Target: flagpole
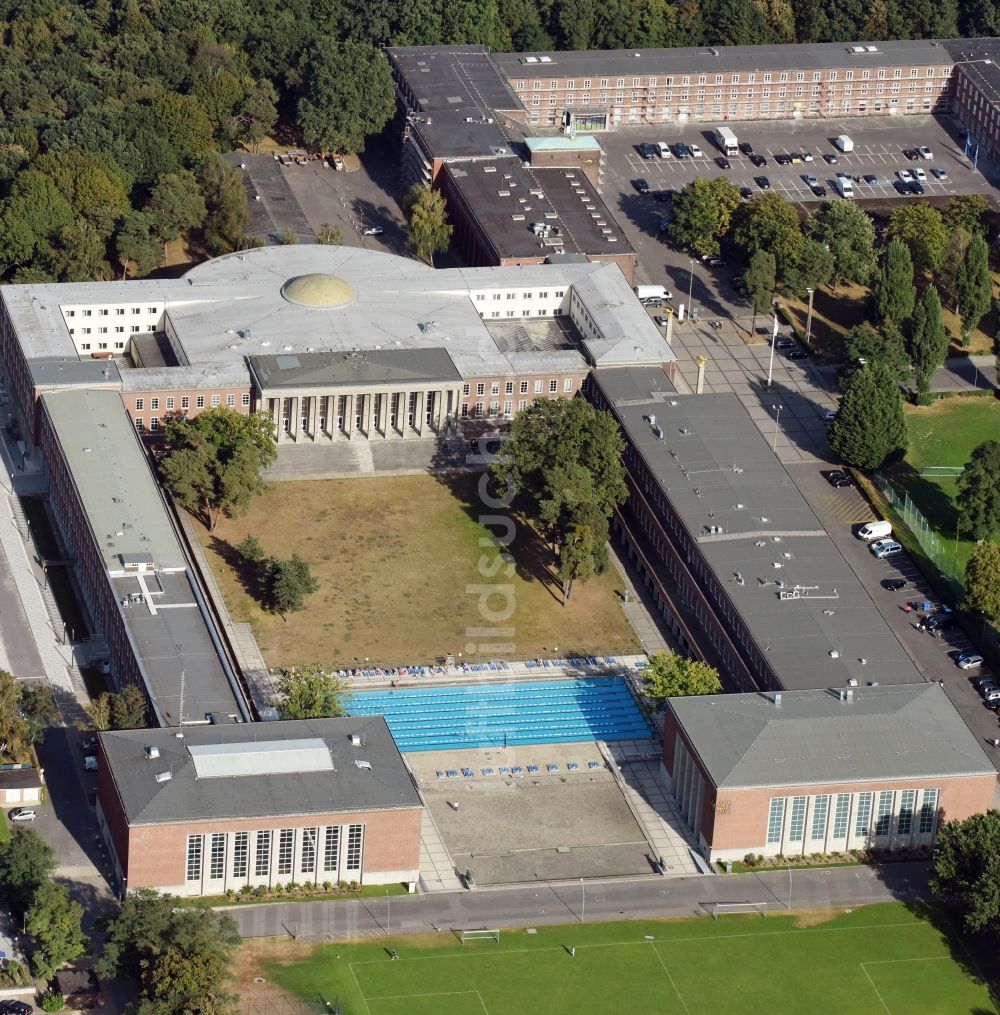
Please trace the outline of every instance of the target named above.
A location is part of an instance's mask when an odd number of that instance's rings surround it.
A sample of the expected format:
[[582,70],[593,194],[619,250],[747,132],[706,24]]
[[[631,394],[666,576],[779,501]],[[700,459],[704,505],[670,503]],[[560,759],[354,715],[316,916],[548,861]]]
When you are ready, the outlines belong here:
[[769,390],[772,382],[774,353],[778,331],[778,320],[776,312],[773,319],[772,339],[770,352],[768,373],[766,385]]

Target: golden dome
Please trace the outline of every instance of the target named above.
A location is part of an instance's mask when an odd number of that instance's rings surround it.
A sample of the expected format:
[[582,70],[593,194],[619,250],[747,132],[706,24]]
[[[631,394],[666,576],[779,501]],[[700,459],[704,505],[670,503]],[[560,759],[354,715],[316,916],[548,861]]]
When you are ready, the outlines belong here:
[[287,301],[303,307],[320,309],[343,307],[353,302],[357,297],[354,287],[335,275],[322,273],[312,273],[290,278],[282,287],[281,294]]

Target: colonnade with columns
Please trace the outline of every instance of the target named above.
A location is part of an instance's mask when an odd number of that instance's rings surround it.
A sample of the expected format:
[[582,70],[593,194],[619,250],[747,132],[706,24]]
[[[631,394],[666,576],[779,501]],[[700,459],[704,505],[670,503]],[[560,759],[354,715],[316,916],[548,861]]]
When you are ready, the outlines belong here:
[[271,416],[279,443],[324,442],[355,439],[375,440],[420,438],[441,432],[458,417],[461,385],[446,387],[356,391],[264,391],[261,396],[261,408]]

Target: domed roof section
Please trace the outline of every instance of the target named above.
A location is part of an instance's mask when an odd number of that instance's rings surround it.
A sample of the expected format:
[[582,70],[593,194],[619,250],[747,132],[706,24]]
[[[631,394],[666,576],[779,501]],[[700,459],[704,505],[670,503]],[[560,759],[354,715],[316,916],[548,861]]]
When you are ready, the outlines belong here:
[[291,278],[282,286],[281,294],[285,300],[302,307],[317,309],[334,309],[349,305],[357,299],[357,293],[354,287],[336,275],[324,273],[310,273]]

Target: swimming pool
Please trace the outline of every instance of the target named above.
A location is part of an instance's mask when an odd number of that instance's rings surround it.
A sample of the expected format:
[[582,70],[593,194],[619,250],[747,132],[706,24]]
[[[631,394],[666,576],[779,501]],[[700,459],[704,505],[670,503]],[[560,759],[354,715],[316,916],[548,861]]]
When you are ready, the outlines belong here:
[[401,751],[422,751],[601,740],[647,739],[653,734],[623,677],[604,677],[532,682],[491,683],[355,692],[344,701],[351,715],[383,715]]

